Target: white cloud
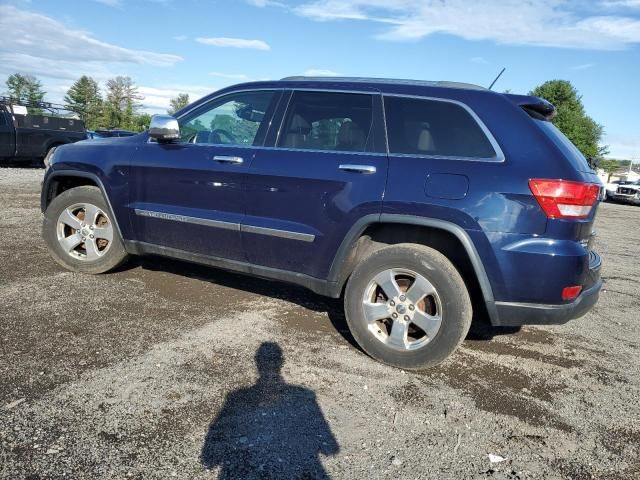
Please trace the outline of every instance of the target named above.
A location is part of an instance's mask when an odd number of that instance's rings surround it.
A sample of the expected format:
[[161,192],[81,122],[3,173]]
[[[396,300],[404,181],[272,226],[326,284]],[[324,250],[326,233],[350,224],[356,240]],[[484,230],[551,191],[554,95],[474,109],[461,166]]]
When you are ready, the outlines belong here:
[[596,65],[593,63],[587,63],[578,65],[572,67],[572,70],[577,70],[577,71],[589,69],[594,67]]
[[246,49],[270,50],[270,46],[265,42],[261,40],[253,40],[236,38],[218,37],[197,37],[196,41],[203,44],[218,47],[226,47]]
[[306,76],[316,77],[319,76],[330,76],[328,77],[337,76],[341,76],[341,73],[336,72],[332,70],[324,69],[309,69],[304,72],[305,77]]
[[[365,20],[388,24],[387,28],[377,36],[382,39],[400,41],[414,41],[436,33],[454,35],[468,40],[491,41],[502,44],[593,49],[617,49],[640,42],[640,19],[620,16],[585,16],[580,10],[580,3],[572,0],[539,0],[533,1],[511,0],[487,0],[483,2],[468,0],[353,0],[347,3],[341,0],[313,0],[294,8],[295,13],[320,21],[341,20]],[[626,5],[634,4],[639,0],[625,0]]]
[[214,92],[217,88],[197,85],[168,85],[166,86],[153,87],[149,86],[139,86],[138,91],[144,98],[141,102],[144,109],[150,113],[165,113],[170,106],[170,100],[176,97],[181,93],[188,93],[190,102],[194,102],[204,96]]
[[640,0],[606,0],[600,3],[605,7],[614,8],[640,8]]
[[32,74],[32,75],[66,80],[76,80],[83,74],[89,75],[99,80],[104,80],[113,76],[117,75],[106,66],[95,62],[85,62],[58,60],[46,58],[41,58],[26,54],[11,53],[7,53],[0,51],[0,74],[8,75],[17,72]]
[[474,63],[485,65],[488,65],[489,63],[484,57],[476,56],[478,57],[474,57],[470,60]]
[[208,75],[214,77],[233,80],[248,80],[249,78],[247,75],[243,74],[233,74],[218,72],[209,72]]
[[185,35],[177,35],[173,37],[174,40],[179,41],[184,41],[188,39],[189,38]]
[[[58,62],[65,67],[84,66],[91,62],[96,67],[111,62],[143,64],[158,66],[171,66],[183,59],[176,55],[130,49],[98,40],[86,31],[68,29],[63,23],[46,16],[23,10],[7,5],[0,5],[0,29],[3,39],[0,45],[0,53],[6,61],[0,62],[0,70],[24,70],[27,65],[23,62],[28,58],[32,59],[30,71],[41,69],[45,63]],[[76,76],[83,72],[79,68]]]

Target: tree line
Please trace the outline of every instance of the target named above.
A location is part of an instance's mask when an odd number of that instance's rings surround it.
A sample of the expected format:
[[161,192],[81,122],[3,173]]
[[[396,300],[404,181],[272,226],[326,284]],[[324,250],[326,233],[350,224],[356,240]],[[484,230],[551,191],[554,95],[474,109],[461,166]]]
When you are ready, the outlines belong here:
[[[104,97],[97,81],[91,77],[83,75],[69,88],[64,98],[65,108],[77,114],[85,123],[87,129],[94,130],[98,128],[116,128],[137,131],[141,131],[149,125],[150,115],[140,111],[143,98],[131,78],[126,76],[118,76],[106,81]],[[609,149],[601,143],[604,133],[604,128],[586,113],[581,96],[577,90],[570,82],[563,80],[551,80],[533,89],[529,94],[543,98],[554,104],[557,110],[557,115],[552,121],[576,146],[586,157],[600,160],[605,170],[612,171],[620,166],[616,160],[603,160]],[[42,102],[46,94],[42,89],[42,83],[34,76],[16,73],[8,77],[6,84],[9,96],[22,101]],[[181,93],[170,100],[170,108],[167,113],[172,114],[189,104],[189,94]]]
[[[107,80],[104,86],[104,96],[101,90],[99,83],[91,77],[83,75],[69,88],[64,97],[64,107],[68,110],[75,113],[85,124],[87,129],[91,130],[115,128],[139,132],[148,127],[151,117],[148,113],[141,112],[143,96],[139,94],[137,87],[129,76],[120,76]],[[44,101],[46,94],[40,81],[34,76],[17,73],[9,76],[6,82],[7,96],[20,102],[26,102],[34,104]],[[180,94],[170,100],[171,107],[167,113],[172,113],[187,105],[189,101],[189,94]],[[29,114],[43,114],[42,109],[35,107],[29,107]]]

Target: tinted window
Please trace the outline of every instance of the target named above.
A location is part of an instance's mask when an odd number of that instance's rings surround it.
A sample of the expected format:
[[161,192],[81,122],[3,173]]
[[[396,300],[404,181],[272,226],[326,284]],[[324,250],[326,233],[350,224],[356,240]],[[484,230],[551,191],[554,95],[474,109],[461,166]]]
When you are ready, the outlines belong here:
[[361,152],[372,151],[372,95],[323,92],[295,92],[291,100],[282,130],[279,137],[278,146],[285,148]]
[[4,113],[0,110],[0,126],[4,126],[8,124],[7,123],[6,118]]
[[541,120],[533,120],[562,152],[566,158],[570,160],[574,167],[578,170],[588,172],[592,171],[585,157],[578,149],[554,124],[549,121]]
[[181,122],[181,137],[183,141],[192,143],[207,144],[239,145],[248,146],[254,145],[260,127],[274,95],[273,91],[255,91],[228,95],[210,104],[203,110],[199,110],[195,114],[185,117]]
[[390,153],[457,157],[482,158],[492,158],[497,155],[490,142],[476,121],[466,109],[459,105],[449,102],[398,97],[385,97],[385,109]]

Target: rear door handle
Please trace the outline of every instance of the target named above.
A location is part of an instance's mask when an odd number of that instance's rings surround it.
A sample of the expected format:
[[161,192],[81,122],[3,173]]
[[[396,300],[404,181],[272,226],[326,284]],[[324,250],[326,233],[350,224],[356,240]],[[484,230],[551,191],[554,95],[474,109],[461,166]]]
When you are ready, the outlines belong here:
[[243,163],[243,159],[242,157],[234,156],[225,156],[219,155],[221,156],[214,156],[212,160],[222,163],[236,164],[238,165]]
[[353,172],[357,173],[370,174],[376,173],[376,166],[363,165],[347,164],[343,164],[339,166],[339,169],[346,171]]

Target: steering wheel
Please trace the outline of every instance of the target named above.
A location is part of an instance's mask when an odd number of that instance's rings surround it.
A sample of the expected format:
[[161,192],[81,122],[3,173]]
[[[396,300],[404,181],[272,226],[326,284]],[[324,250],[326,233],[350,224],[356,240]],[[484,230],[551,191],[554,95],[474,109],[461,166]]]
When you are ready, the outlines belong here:
[[[215,135],[221,141],[219,142],[214,142],[217,143],[228,143],[232,144],[236,143],[236,139],[235,138],[231,133],[226,130],[222,129],[215,129],[211,131],[210,137]],[[221,135],[225,137],[229,141],[227,142],[222,142]]]

